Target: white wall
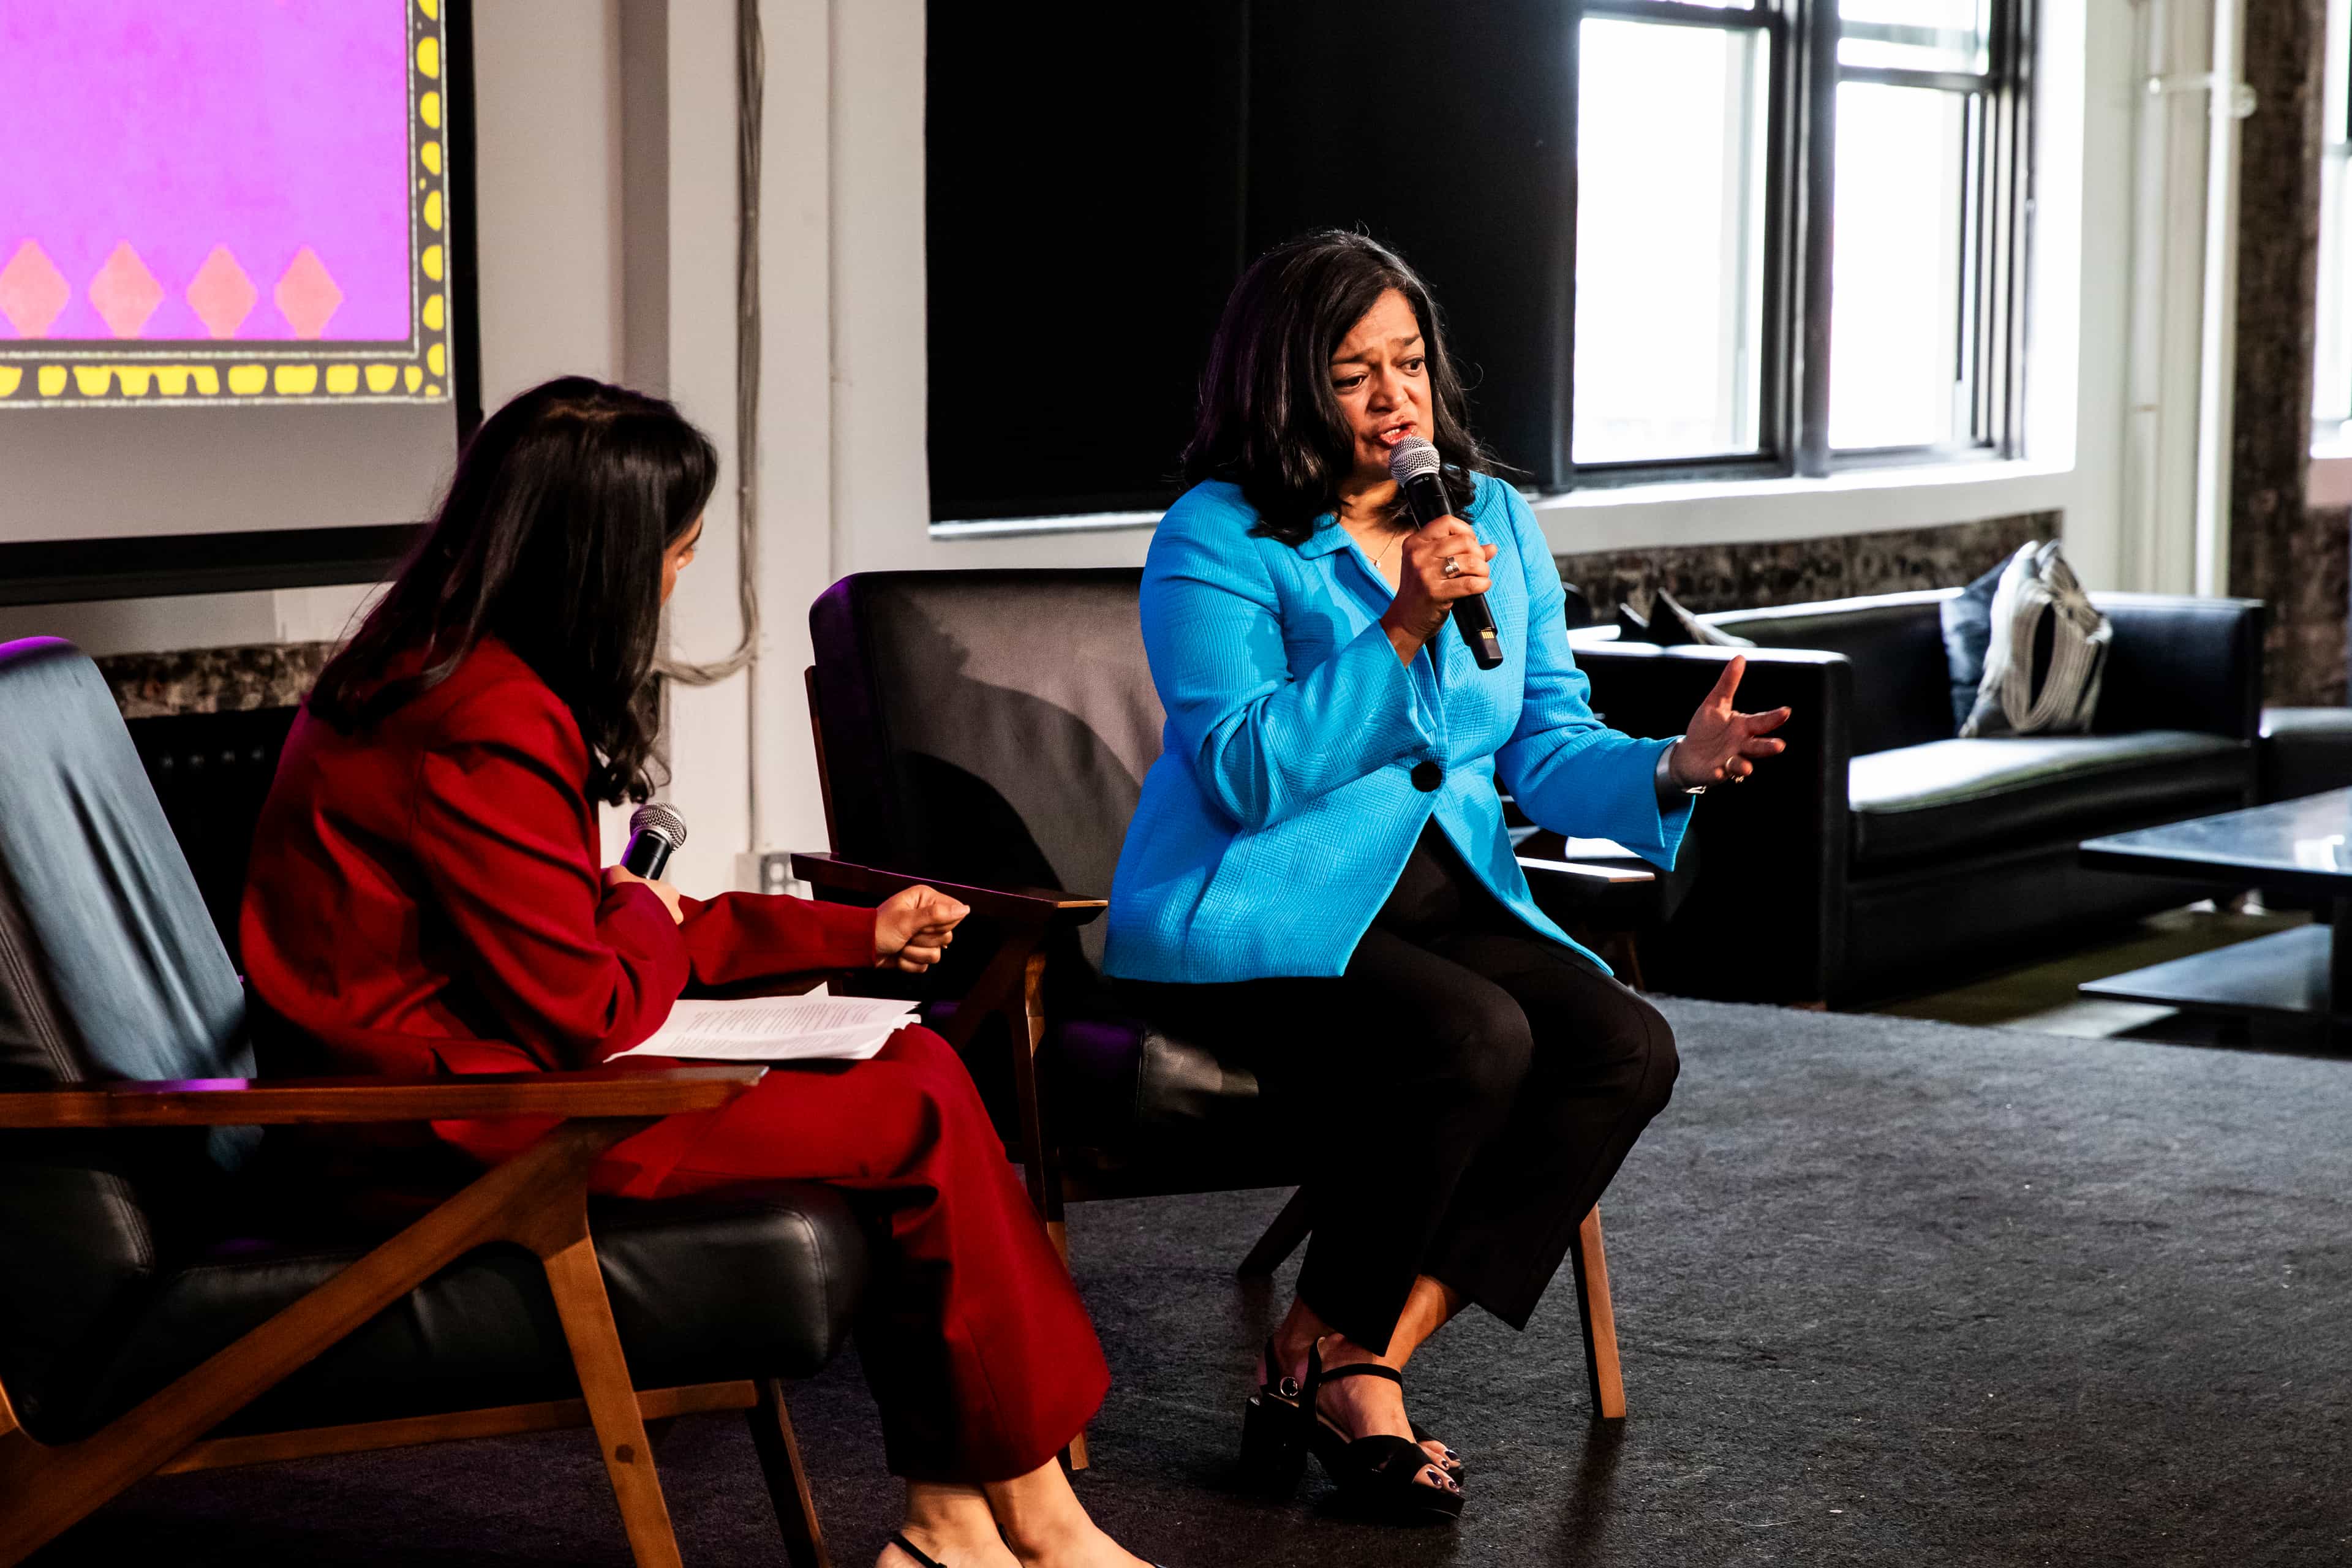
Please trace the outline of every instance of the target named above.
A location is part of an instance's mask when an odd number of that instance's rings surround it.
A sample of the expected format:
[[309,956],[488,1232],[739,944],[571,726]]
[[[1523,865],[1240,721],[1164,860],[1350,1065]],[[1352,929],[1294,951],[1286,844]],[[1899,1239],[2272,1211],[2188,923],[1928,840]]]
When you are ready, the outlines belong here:
[[[737,148],[735,9],[732,0],[667,0],[667,393],[720,448],[723,471],[708,510],[698,559],[681,577],[668,614],[671,652],[683,660],[707,662],[727,656],[740,641],[737,487]],[[672,863],[671,878],[687,892],[703,895],[743,884],[735,858],[751,846],[750,678],[740,673],[715,687],[670,687],[664,730],[674,776],[665,794],[689,823],[689,840]]]
[[474,8],[477,91],[477,192],[483,401],[487,410],[551,376],[570,373],[615,378],[623,366],[620,0],[495,0]]

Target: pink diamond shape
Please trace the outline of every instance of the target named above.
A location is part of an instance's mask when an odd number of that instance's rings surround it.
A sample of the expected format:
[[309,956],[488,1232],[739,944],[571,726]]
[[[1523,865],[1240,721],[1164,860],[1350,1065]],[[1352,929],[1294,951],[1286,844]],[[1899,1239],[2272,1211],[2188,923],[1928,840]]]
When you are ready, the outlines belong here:
[[0,268],[0,315],[5,315],[18,336],[28,338],[43,337],[70,299],[70,285],[37,242],[27,239],[21,244],[5,268]]
[[89,297],[115,338],[137,338],[165,296],[162,286],[128,242],[120,243],[90,281]]
[[211,337],[220,339],[233,338],[257,303],[258,291],[245,270],[225,246],[215,246],[184,292],[186,300]]
[[307,246],[301,248],[278,283],[273,296],[278,309],[293,328],[297,339],[319,339],[345,297],[312,248]]

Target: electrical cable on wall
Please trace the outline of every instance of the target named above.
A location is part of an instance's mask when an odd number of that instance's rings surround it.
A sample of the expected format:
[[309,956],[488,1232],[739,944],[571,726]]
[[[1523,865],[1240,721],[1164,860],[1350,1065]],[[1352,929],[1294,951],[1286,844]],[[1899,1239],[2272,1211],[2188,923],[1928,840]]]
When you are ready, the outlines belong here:
[[761,163],[761,138],[764,92],[764,40],[757,0],[737,0],[739,125],[738,371],[735,442],[738,471],[739,606],[743,636],[738,647],[712,663],[690,663],[665,657],[656,664],[660,677],[691,686],[709,686],[741,672],[755,661],[760,633],[760,612],[757,590],[757,440],[761,379],[760,228]]

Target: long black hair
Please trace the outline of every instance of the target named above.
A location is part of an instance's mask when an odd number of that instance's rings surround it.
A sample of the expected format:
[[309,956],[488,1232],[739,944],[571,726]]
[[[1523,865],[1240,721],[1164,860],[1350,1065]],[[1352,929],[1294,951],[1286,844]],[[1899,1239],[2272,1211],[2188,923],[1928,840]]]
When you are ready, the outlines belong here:
[[[463,451],[446,495],[427,533],[356,634],[323,669],[308,702],[312,712],[345,733],[362,731],[447,678],[486,636],[497,636],[530,666],[572,710],[594,762],[585,788],[592,800],[646,799],[658,718],[652,672],[658,636],[663,553],[695,524],[716,486],[719,460],[714,446],[667,402],[583,377],[561,377],[521,394],[488,419]],[[422,665],[394,676],[412,655]]]
[[1445,466],[1444,481],[1457,515],[1465,514],[1475,494],[1472,473],[1498,467],[1468,427],[1461,383],[1445,346],[1440,317],[1426,284],[1402,258],[1364,235],[1330,229],[1297,237],[1265,254],[1244,272],[1227,300],[1202,375],[1195,431],[1183,454],[1182,479],[1187,486],[1213,479],[1236,483],[1261,518],[1254,531],[1297,546],[1313,534],[1318,517],[1335,509],[1340,485],[1354,470],[1355,441],[1330,383],[1330,358],[1357,323],[1390,289],[1401,292],[1412,306],[1422,331],[1431,396],[1431,438]]

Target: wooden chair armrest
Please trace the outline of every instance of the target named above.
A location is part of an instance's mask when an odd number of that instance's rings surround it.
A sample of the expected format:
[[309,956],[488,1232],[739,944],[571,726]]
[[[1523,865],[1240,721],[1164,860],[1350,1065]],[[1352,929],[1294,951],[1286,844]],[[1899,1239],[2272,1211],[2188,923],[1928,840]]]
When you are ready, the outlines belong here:
[[430,1079],[346,1078],[129,1081],[0,1093],[0,1128],[32,1129],[384,1122],[536,1116],[565,1118],[655,1117],[720,1107],[751,1089],[767,1070],[759,1065],[728,1063],[641,1070],[606,1067],[571,1072],[491,1074]]
[[1074,896],[1056,890],[1023,888],[984,888],[866,867],[823,853],[803,852],[793,855],[793,874],[818,889],[884,898],[911,885],[928,885],[970,906],[975,913],[1019,923],[1083,925],[1097,918],[1108,906],[1107,900]]

